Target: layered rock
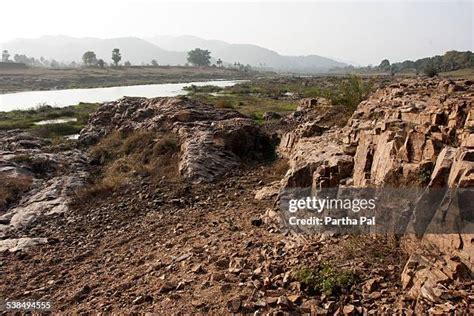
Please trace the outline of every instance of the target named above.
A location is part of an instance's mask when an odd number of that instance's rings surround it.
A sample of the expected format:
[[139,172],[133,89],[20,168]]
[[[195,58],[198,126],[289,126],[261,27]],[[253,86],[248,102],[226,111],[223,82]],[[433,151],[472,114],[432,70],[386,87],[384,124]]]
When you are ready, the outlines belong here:
[[76,149],[56,152],[47,150],[50,143],[46,140],[35,137],[27,133],[16,131],[0,132],[0,176],[3,180],[3,194],[17,195],[10,198],[8,204],[0,206],[0,236],[5,239],[0,242],[0,247],[15,250],[35,244],[39,241],[44,242],[42,238],[29,240],[27,236],[22,239],[10,238],[10,232],[16,230],[24,228],[42,216],[57,213],[64,213],[68,211],[68,205],[76,190],[84,185],[88,176],[87,167],[87,155]]
[[267,138],[260,131],[260,127],[249,118],[233,110],[216,108],[210,105],[193,101],[184,98],[156,98],[152,99],[140,98],[123,98],[117,101],[104,104],[90,119],[89,123],[80,134],[79,141],[84,144],[93,144],[115,129],[126,133],[135,130],[148,130],[172,133],[179,137],[181,150],[180,154],[179,169],[184,178],[195,182],[204,181],[209,182],[239,166],[242,158],[263,155],[268,148],[269,144]]
[[[298,128],[283,136],[279,152],[289,160],[290,169],[283,182],[286,188],[309,186],[313,188],[351,186],[362,188],[372,188],[391,187],[408,189],[412,188],[422,192],[412,206],[403,203],[403,199],[397,201],[399,208],[407,207],[409,220],[404,229],[407,234],[403,243],[412,255],[404,274],[404,285],[416,299],[419,295],[433,301],[432,286],[444,283],[446,279],[465,277],[469,272],[458,275],[451,270],[465,269],[470,272],[474,269],[473,222],[474,200],[471,188],[474,184],[474,82],[462,80],[455,81],[434,79],[403,81],[378,90],[367,100],[360,104],[344,128],[323,130],[318,120],[304,121]],[[301,108],[318,107],[318,102],[306,103]]]

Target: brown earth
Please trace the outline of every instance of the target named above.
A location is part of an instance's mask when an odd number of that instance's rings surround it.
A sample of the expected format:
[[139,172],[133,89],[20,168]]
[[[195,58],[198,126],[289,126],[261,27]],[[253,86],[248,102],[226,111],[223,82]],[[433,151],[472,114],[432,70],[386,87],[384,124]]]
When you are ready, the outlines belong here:
[[[55,310],[72,312],[95,311],[122,312],[154,312],[160,314],[193,313],[201,312],[218,314],[277,310],[294,310],[302,312],[324,307],[333,312],[340,307],[353,305],[360,311],[376,311],[390,313],[396,310],[408,309],[412,303],[401,301],[399,276],[406,258],[397,246],[397,241],[384,238],[347,236],[343,237],[310,238],[286,235],[271,224],[260,223],[260,219],[273,204],[272,200],[256,201],[253,195],[254,190],[281,177],[270,165],[239,171],[212,185],[191,185],[171,183],[165,180],[153,185],[144,179],[110,196],[70,210],[73,216],[54,216],[40,220],[28,234],[48,237],[49,243],[31,252],[4,253],[2,260],[3,273],[2,296],[12,298],[32,297],[52,300]],[[316,296],[303,293],[293,275],[299,268],[323,261],[331,262],[340,271],[348,269],[356,273],[358,280],[351,291],[337,296]],[[23,236],[19,231],[10,237]],[[364,290],[368,283],[375,284]]]

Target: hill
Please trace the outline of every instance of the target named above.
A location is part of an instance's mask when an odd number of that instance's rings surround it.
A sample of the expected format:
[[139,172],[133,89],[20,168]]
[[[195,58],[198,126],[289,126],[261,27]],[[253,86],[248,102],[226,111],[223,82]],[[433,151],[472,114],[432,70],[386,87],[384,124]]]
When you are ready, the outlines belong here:
[[252,66],[272,69],[282,71],[290,71],[303,73],[324,72],[332,68],[348,66],[347,64],[331,59],[316,55],[302,56],[287,56],[281,55],[274,51],[260,46],[248,44],[233,44],[217,40],[207,40],[193,36],[178,36],[174,37],[168,36],[156,36],[158,37],[148,38],[149,41],[164,49],[178,51],[187,51],[197,47],[210,50],[215,58],[220,58],[225,62],[231,64],[238,62],[244,64],[249,64]]
[[54,59],[61,62],[81,61],[83,53],[90,50],[94,51],[98,57],[107,62],[111,62],[111,50],[118,47],[122,54],[122,62],[129,61],[137,66],[143,63],[149,64],[152,59],[156,59],[160,65],[182,65],[186,63],[186,52],[197,47],[210,50],[214,61],[219,58],[229,65],[237,62],[242,64],[265,69],[287,72],[312,73],[325,72],[332,68],[345,66],[347,64],[316,55],[302,56],[283,56],[272,50],[255,45],[247,44],[232,44],[217,40],[207,40],[192,36],[166,37],[156,37],[145,40],[135,37],[128,37],[108,39],[88,38],[76,38],[64,36],[46,36],[36,39],[18,39],[3,44],[3,48],[9,50],[11,54],[24,54],[30,57]]
[[128,37],[108,39],[88,38],[77,38],[62,36],[45,36],[37,39],[19,39],[3,44],[4,49],[8,49],[12,55],[17,54],[25,54],[28,56],[38,58],[42,57],[64,62],[81,61],[83,53],[90,50],[95,52],[97,56],[107,62],[111,62],[111,51],[115,48],[119,48],[122,54],[122,62],[129,61],[133,64],[150,63],[152,59],[158,60],[160,64],[165,65],[169,64],[171,65],[184,64],[186,59],[186,53],[182,52],[170,52],[139,38],[133,37]]

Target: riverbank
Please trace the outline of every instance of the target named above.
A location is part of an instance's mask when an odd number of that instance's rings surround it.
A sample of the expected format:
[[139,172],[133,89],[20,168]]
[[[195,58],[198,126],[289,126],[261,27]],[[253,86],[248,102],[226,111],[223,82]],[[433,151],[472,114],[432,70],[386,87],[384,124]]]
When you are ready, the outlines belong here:
[[[28,110],[18,110],[6,112],[0,112],[0,130],[11,130],[16,129],[29,132],[39,137],[56,139],[63,136],[72,135],[78,133],[87,123],[90,113],[94,112],[101,104],[95,103],[78,103],[80,104],[59,108],[46,105]],[[64,118],[63,122],[53,124],[46,122],[52,120],[60,120]]]
[[130,67],[106,68],[105,69],[91,68],[63,69],[31,68],[24,69],[0,70],[0,94],[24,91],[32,91],[89,88],[111,87],[116,86],[187,82],[221,79],[248,79],[264,75],[259,72],[213,67],[203,68],[195,67],[173,66],[159,66],[155,67],[147,66],[132,66]]
[[[360,101],[371,88],[373,79],[353,77],[314,77],[310,78],[294,77],[281,77],[277,78],[256,79],[227,86],[205,85],[201,86],[193,85],[180,88],[187,97],[192,100],[212,105],[218,108],[224,108],[233,109],[251,118],[261,125],[272,126],[279,118],[284,117],[297,109],[297,104],[301,98],[313,98],[324,97],[334,103],[337,110],[333,117],[334,121],[344,124],[351,112],[351,108]],[[94,103],[90,101],[64,107],[39,106],[31,109],[0,112],[0,130],[6,130],[17,129],[27,131],[38,137],[54,139],[60,141],[64,140],[62,136],[77,134],[87,123],[90,114],[96,111],[101,103]],[[70,119],[59,123],[54,123],[38,125],[40,121],[49,121],[57,119]],[[386,77],[375,80],[376,85],[389,84]],[[145,94],[126,94],[133,95],[148,96]],[[176,96],[175,92],[165,96]],[[76,101],[65,104],[75,104]],[[158,92],[156,87],[154,93]]]

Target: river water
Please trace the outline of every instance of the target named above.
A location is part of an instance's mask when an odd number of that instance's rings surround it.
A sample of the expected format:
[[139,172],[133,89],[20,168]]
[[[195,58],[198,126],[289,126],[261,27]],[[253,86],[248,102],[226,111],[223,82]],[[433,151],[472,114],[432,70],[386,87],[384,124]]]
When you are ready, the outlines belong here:
[[217,80],[213,81],[204,81],[183,83],[161,84],[124,86],[101,88],[77,89],[34,91],[0,94],[0,111],[8,111],[20,109],[30,109],[45,104],[58,107],[62,107],[77,104],[81,102],[90,103],[113,101],[125,96],[148,97],[169,97],[186,94],[183,88],[192,84],[198,86],[209,85],[213,85],[221,87],[231,86],[239,82],[239,80],[232,81],[230,80]]

